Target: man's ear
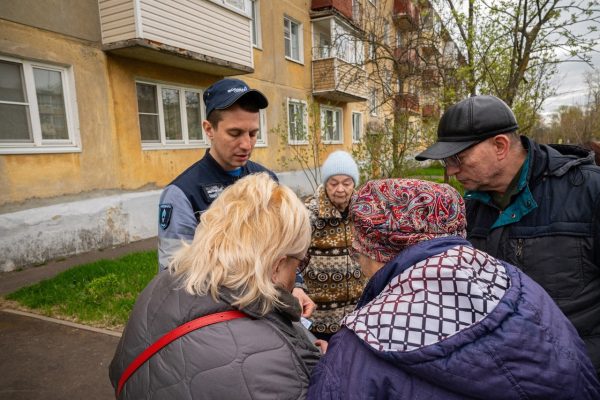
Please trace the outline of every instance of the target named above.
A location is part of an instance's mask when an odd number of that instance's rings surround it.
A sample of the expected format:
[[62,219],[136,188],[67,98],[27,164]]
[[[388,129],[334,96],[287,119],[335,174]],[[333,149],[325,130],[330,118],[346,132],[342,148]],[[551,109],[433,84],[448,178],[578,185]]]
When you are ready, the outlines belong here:
[[212,141],[214,134],[213,128],[211,124],[208,120],[207,120],[203,120],[202,123],[203,128],[210,140],[211,139]]
[[506,134],[501,134],[494,136],[493,141],[495,149],[495,153],[498,161],[503,160],[507,157],[510,151],[511,144],[511,140]]

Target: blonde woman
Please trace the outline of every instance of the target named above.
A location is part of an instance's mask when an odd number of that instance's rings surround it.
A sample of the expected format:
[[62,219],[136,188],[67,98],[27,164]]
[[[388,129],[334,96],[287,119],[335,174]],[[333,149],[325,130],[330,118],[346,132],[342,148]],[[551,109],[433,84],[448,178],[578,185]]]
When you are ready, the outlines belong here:
[[311,370],[318,360],[319,351],[308,338],[298,321],[301,313],[301,306],[291,293],[294,287],[296,272],[309,247],[311,231],[308,214],[303,204],[290,189],[275,182],[265,173],[245,177],[226,189],[203,215],[192,243],[181,250],[169,266],[169,273],[159,274],[139,296],[110,366],[110,379],[116,389],[123,373],[136,357],[165,334],[186,323],[200,317],[231,310],[240,310],[244,317],[209,325],[188,333],[164,347],[139,367],[122,387],[120,399],[254,399],[259,398],[300,399],[305,397]]

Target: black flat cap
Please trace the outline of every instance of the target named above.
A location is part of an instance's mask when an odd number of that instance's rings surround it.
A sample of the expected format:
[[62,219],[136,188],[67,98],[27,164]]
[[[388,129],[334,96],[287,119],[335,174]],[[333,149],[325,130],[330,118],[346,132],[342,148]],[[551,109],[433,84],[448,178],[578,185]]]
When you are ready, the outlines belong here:
[[519,128],[514,114],[508,105],[497,97],[488,95],[470,97],[448,108],[443,114],[438,126],[437,137],[437,142],[415,157],[419,161],[430,159],[438,160],[455,155],[471,146],[497,134],[513,132]]

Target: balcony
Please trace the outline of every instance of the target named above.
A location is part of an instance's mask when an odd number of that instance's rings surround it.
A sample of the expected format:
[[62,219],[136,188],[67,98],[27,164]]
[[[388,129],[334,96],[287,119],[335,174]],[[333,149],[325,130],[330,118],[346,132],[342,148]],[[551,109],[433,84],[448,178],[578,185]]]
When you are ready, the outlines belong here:
[[412,0],[394,0],[393,15],[394,20],[398,29],[401,30],[410,31],[417,30],[419,26],[419,8],[415,6]]
[[249,73],[254,71],[249,17],[242,11],[237,12],[219,5],[209,0],[197,0],[193,2],[158,2],[151,0],[98,0],[103,50],[109,53],[140,60],[190,70],[225,76]]
[[422,77],[422,86],[425,88],[430,89],[438,87],[441,85],[441,76],[438,69],[434,67],[430,67],[423,70]]
[[396,109],[402,112],[406,112],[417,115],[420,114],[419,103],[419,98],[417,94],[405,92],[406,93],[399,93],[396,97]]
[[440,109],[439,105],[435,104],[424,104],[421,109],[422,117],[426,119],[438,119],[440,116]]
[[321,49],[314,50],[315,57],[312,62],[313,78],[313,94],[314,96],[337,102],[355,102],[364,101],[368,98],[366,81],[367,81],[366,71],[337,57],[318,57],[329,54]]
[[418,54],[416,49],[411,49],[403,47],[397,47],[394,51],[395,58],[399,61],[399,67],[405,72],[411,73],[415,71],[419,65],[419,59]]
[[352,0],[312,0],[311,5],[311,11],[325,11],[329,10],[338,12],[350,20],[353,20]]

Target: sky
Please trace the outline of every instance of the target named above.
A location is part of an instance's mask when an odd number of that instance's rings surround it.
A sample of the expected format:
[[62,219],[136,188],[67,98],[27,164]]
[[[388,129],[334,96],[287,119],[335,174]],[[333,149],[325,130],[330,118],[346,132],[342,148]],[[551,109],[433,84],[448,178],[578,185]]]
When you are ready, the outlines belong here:
[[[587,86],[585,82],[585,73],[593,71],[591,67],[584,63],[569,62],[561,64],[555,77],[553,78],[552,83],[556,89],[556,95],[546,100],[543,105],[543,115],[548,116],[557,111],[558,107],[562,105],[575,105],[581,106],[586,104]],[[600,70],[600,44],[596,46],[598,52],[591,54],[593,63],[595,68]]]

